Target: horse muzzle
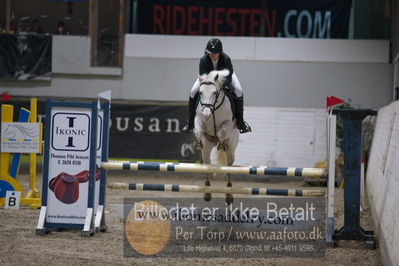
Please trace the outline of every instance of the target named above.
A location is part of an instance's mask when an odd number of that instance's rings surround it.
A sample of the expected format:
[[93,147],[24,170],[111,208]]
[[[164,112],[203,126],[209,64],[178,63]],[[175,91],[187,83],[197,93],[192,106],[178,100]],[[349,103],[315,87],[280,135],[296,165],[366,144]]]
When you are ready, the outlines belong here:
[[203,118],[205,121],[209,121],[211,119],[212,115],[212,113],[210,109],[209,108],[205,108],[202,113]]

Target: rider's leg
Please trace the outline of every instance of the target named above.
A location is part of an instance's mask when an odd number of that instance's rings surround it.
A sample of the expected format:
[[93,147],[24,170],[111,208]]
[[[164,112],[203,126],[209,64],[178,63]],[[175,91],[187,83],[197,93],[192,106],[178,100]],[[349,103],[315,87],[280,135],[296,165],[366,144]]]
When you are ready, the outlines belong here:
[[183,131],[186,132],[190,133],[192,132],[194,127],[195,109],[195,104],[198,98],[198,93],[200,85],[199,80],[200,79],[197,79],[194,84],[191,90],[189,99],[188,108],[189,118],[186,125],[183,127]]
[[232,78],[232,82],[231,84],[234,91],[235,96],[236,94],[235,100],[236,110],[235,114],[236,118],[236,123],[238,130],[239,128],[240,133],[245,133],[250,132],[252,131],[250,126],[244,121],[243,116],[243,105],[244,107],[243,98],[243,94],[241,85],[235,73],[233,73]]

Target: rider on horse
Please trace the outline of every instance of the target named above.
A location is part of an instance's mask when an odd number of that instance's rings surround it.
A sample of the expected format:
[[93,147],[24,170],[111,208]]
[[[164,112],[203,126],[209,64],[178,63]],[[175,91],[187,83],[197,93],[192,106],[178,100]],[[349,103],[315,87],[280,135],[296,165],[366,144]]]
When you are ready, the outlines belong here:
[[[205,51],[205,55],[200,59],[199,70],[199,75],[208,74],[214,70],[219,70],[228,69],[230,72],[225,81],[224,86],[231,90],[235,96],[229,98],[234,99],[235,107],[235,115],[237,128],[239,129],[240,133],[246,133],[251,131],[251,127],[243,120],[243,95],[241,85],[236,75],[233,71],[233,67],[229,56],[223,52],[222,44],[219,39],[214,38],[208,41]],[[188,132],[192,132],[194,127],[195,109],[198,98],[200,83],[198,78],[192,87],[189,99],[189,122],[184,126],[183,131]]]

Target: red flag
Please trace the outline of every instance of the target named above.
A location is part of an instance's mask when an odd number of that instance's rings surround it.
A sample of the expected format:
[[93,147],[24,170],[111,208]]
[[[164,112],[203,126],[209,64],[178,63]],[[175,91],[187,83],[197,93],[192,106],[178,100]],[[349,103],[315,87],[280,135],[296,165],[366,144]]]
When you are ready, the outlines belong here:
[[6,92],[4,93],[2,93],[1,96],[1,101],[4,102],[11,99],[11,96]]
[[326,110],[327,112],[332,109],[333,106],[340,104],[345,102],[345,101],[341,99],[334,96],[329,96],[327,97],[326,98]]
[[345,101],[341,99],[334,96],[331,96],[330,99],[330,105],[333,106],[340,104],[345,102]]

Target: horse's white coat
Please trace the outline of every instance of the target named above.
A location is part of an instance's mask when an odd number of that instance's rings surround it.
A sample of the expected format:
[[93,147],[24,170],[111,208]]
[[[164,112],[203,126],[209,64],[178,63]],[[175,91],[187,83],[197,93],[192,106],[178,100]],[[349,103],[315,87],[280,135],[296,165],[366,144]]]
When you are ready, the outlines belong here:
[[[196,112],[194,133],[197,140],[203,144],[202,153],[202,157],[203,163],[208,164],[214,163],[224,165],[232,165],[235,158],[235,150],[237,146],[239,138],[239,132],[238,132],[231,108],[230,101],[222,89],[222,85],[225,78],[229,74],[229,70],[224,70],[220,71],[213,71],[208,74],[200,77],[200,102],[197,108]],[[225,151],[217,150],[217,162],[211,162],[211,151],[219,144],[226,147]]]

